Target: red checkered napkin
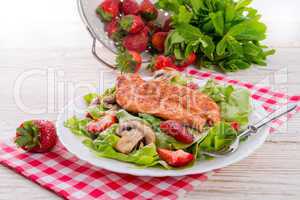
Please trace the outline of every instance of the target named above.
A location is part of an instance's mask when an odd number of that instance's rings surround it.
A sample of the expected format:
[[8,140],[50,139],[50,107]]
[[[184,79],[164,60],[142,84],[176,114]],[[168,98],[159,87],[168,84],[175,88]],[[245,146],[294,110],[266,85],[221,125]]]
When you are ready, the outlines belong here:
[[[88,200],[97,199],[175,199],[189,191],[207,179],[208,174],[201,174],[188,176],[155,178],[151,177],[138,177],[110,172],[93,166],[85,162],[80,160],[70,153],[63,147],[59,145],[51,152],[43,154],[30,154],[17,149],[14,146],[5,144],[0,142],[0,164],[4,165],[14,170],[25,177],[56,193],[64,198],[73,200],[80,199]],[[274,106],[283,105],[288,102],[295,102],[300,101],[300,96],[295,96],[289,97],[284,94],[271,91],[267,88],[258,87],[248,83],[244,83],[230,79],[222,75],[204,72],[189,68],[187,73],[199,79],[206,79],[213,78],[218,81],[240,86],[245,87],[252,91],[252,98],[256,101],[260,102],[263,108],[270,112],[274,109]],[[282,118],[274,121],[272,131],[287,119]],[[289,114],[288,119],[296,112],[300,111],[299,106],[294,112]]]

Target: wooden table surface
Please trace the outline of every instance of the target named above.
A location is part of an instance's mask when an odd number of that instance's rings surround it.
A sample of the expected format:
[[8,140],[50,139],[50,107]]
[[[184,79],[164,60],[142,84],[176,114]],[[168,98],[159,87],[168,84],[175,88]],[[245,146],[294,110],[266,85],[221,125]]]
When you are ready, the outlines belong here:
[[[58,112],[66,102],[73,98],[96,87],[102,86],[99,80],[104,74],[106,82],[113,80],[114,72],[107,71],[105,67],[98,63],[90,53],[91,39],[80,20],[74,0],[40,0],[14,1],[2,0],[0,10],[0,22],[1,26],[0,37],[0,132],[0,138],[5,138],[14,134],[15,127],[23,120],[34,118],[41,118],[55,120]],[[184,199],[224,199],[250,199],[295,200],[300,199],[300,126],[298,114],[284,126],[274,134],[270,135],[264,145],[252,155],[246,159],[223,169],[194,191],[186,195]],[[228,75],[234,78],[255,83],[267,84],[274,89],[293,94],[300,94],[300,14],[299,10],[300,4],[297,0],[276,1],[266,0],[257,0],[253,3],[263,14],[263,20],[269,25],[267,44],[277,49],[277,53],[268,60],[268,67],[262,68],[256,68]],[[24,200],[59,199],[56,195],[34,184],[4,167],[0,166],[0,200],[20,199]],[[104,69],[107,73],[101,73]]]

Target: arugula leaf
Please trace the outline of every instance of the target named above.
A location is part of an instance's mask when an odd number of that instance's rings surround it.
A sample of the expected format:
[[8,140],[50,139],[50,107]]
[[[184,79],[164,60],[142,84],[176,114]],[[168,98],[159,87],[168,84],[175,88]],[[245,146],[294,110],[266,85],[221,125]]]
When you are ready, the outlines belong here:
[[[248,68],[253,64],[262,65],[266,65],[266,60],[268,56],[274,54],[275,50],[268,50],[266,46],[259,45],[259,42],[266,38],[266,25],[261,22],[257,10],[249,6],[252,0],[240,0],[238,1],[230,0],[158,0],[157,5],[160,5],[159,8],[169,11],[174,22],[174,30],[169,35],[165,45],[165,55],[174,56],[179,60],[186,58],[191,52],[195,52],[197,55],[199,67],[216,68],[220,69],[225,72],[229,71],[232,72]],[[249,48],[256,51],[256,56],[252,56],[252,52],[248,53]],[[251,48],[249,43],[256,46]]]
[[210,13],[210,15],[209,15],[211,19],[215,29],[216,33],[217,33],[221,36],[223,35],[224,29],[224,21],[223,12],[221,11],[219,11],[215,13]]
[[173,23],[189,23],[193,15],[190,11],[187,10],[185,6],[179,6],[178,13],[177,15],[173,17]]

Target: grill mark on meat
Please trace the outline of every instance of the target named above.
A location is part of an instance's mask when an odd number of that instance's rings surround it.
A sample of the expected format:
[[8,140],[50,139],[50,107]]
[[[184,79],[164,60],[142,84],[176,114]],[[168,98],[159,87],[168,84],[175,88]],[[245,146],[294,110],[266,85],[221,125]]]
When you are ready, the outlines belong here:
[[156,80],[144,81],[138,74],[128,75],[123,74],[118,76],[116,90],[116,101],[121,107],[131,112],[138,113],[138,112],[143,113],[151,114],[155,116],[160,117],[166,120],[175,120],[188,126],[192,127],[201,131],[203,127],[206,123],[216,123],[220,121],[220,111],[218,105],[209,97],[199,91],[193,90],[187,87],[173,85],[167,82],[160,80]]

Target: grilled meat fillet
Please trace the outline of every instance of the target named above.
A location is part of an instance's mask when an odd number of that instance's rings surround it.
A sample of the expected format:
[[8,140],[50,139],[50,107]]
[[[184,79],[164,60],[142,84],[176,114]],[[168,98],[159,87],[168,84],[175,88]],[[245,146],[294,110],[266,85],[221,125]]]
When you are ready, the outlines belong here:
[[198,91],[190,89],[186,87],[173,85],[163,80],[155,80],[145,81],[137,74],[122,74],[117,77],[116,96],[116,100],[119,106],[131,112],[138,113],[147,113],[161,118],[167,120],[175,120],[183,124],[201,131],[206,123],[211,124],[221,121],[220,111],[218,105],[210,98],[206,95]]

